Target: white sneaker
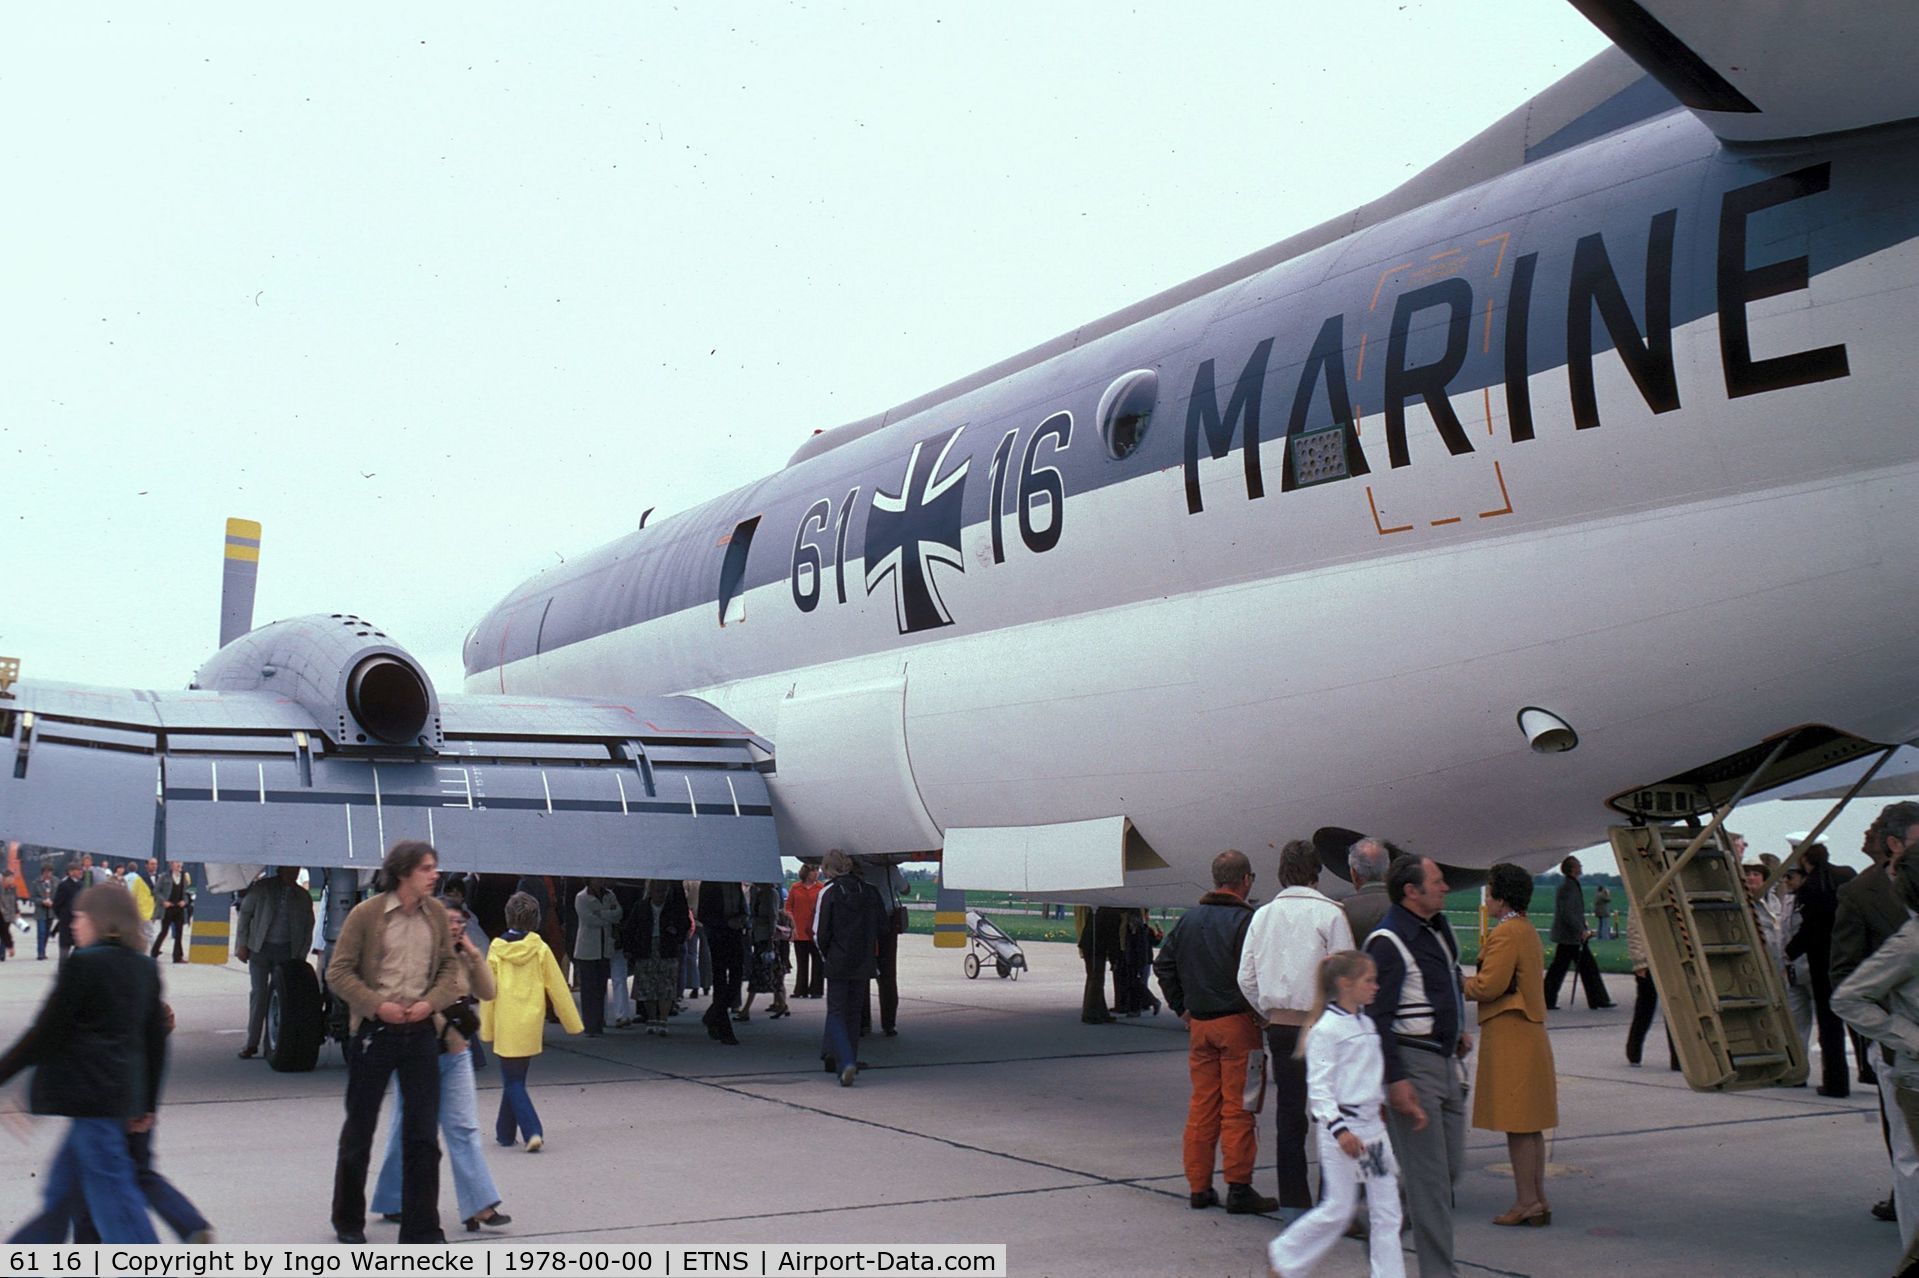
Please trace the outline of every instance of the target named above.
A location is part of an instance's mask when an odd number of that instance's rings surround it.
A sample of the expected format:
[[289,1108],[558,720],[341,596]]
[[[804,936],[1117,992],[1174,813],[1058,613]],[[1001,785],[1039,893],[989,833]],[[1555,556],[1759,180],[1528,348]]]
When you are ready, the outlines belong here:
[[540,1152],[544,1144],[543,1137],[539,1135],[534,1135],[527,1140],[526,1145],[526,1149],[528,1153],[535,1153]]

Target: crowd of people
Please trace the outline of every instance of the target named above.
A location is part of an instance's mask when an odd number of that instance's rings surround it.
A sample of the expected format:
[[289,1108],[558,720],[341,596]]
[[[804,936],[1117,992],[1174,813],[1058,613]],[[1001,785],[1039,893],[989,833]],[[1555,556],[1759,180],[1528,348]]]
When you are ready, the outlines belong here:
[[[528,1081],[550,1022],[589,1038],[634,1025],[659,1036],[692,999],[711,995],[702,1021],[713,1040],[732,1045],[763,994],[770,1019],[790,1016],[787,976],[800,973],[791,997],[827,1000],[820,1061],[846,1087],[864,1067],[856,1044],[872,1027],[872,987],[878,985],[879,1034],[898,1035],[898,945],[910,885],[895,865],[831,851],[788,894],[776,883],[649,881],[631,884],[525,876],[498,902],[495,881],[439,874],[436,850],[411,840],[387,853],[377,892],[348,912],[326,960],[326,986],[346,1010],[346,1114],[338,1144],[330,1217],[339,1242],[364,1243],[369,1212],[399,1225],[400,1243],[444,1242],[438,1204],[441,1145],[451,1166],[461,1224],[472,1233],[511,1223],[491,1174],[477,1116],[476,1070],[496,1059],[501,1081],[494,1145],[540,1153],[547,1139]],[[171,935],[178,963],[193,892],[183,866],[101,865],[77,855],[57,874],[45,863],[34,891],[41,954],[54,941],[60,962],[54,989],[33,1025],[0,1060],[0,1081],[34,1067],[31,1110],[75,1120],[44,1184],[42,1209],[13,1241],[154,1241],[150,1208],[187,1241],[211,1241],[211,1225],[152,1165],[152,1130],[172,1023],[154,963]],[[241,1059],[259,1058],[277,969],[313,953],[316,908],[297,867],[269,867],[240,897],[233,954],[247,966],[250,997]],[[369,1203],[366,1190],[375,1133],[390,1096],[388,1140]],[[11,876],[0,878],[0,901],[17,897]],[[0,938],[0,958],[12,944],[12,926]]]
[[[1569,972],[1578,972],[1590,1008],[1613,1007],[1590,944],[1614,928],[1609,890],[1590,928],[1578,858],[1563,861],[1551,924],[1552,963],[1529,916],[1535,877],[1512,863],[1491,866],[1486,887],[1487,925],[1475,972],[1465,973],[1444,908],[1448,886],[1438,864],[1366,837],[1347,850],[1354,893],[1338,904],[1317,890],[1323,866],[1311,842],[1290,841],[1278,857],[1279,891],[1256,909],[1249,903],[1257,873],[1245,855],[1228,850],[1212,863],[1213,888],[1168,933],[1153,966],[1169,1006],[1187,1025],[1192,1088],[1182,1150],[1192,1208],[1279,1214],[1289,1223],[1267,1252],[1271,1272],[1291,1278],[1309,1272],[1345,1232],[1369,1237],[1372,1274],[1402,1275],[1401,1208],[1422,1278],[1454,1274],[1454,1190],[1463,1170],[1468,1062],[1473,1060],[1470,1125],[1506,1136],[1515,1199],[1493,1225],[1544,1228],[1554,1220],[1546,1183],[1545,1132],[1558,1126],[1555,1063],[1545,1024]],[[1777,969],[1808,1057],[1817,1026],[1822,1096],[1848,1095],[1847,1039],[1850,1026],[1859,1080],[1878,1086],[1894,1186],[1872,1213],[1900,1224],[1906,1252],[1896,1273],[1919,1278],[1919,858],[1904,855],[1919,838],[1919,802],[1887,805],[1865,837],[1869,869],[1855,876],[1834,866],[1823,844],[1796,845],[1796,865],[1765,855],[1740,865],[1766,955]],[[1637,1067],[1658,1004],[1639,912],[1625,912],[1636,995],[1625,1055]],[[1276,1200],[1252,1185],[1267,1070],[1274,1084]],[[1307,1144],[1316,1142],[1320,1172],[1317,1195],[1308,1180]],[[1088,953],[1089,1006],[1100,939]],[[1225,1198],[1212,1183],[1216,1165],[1225,1169]],[[1730,835],[1733,856],[1745,857],[1745,839]],[[1363,1191],[1367,1219],[1353,1221]]]
[[69,924],[78,896],[86,887],[113,882],[126,890],[133,900],[144,943],[151,940],[150,956],[157,959],[171,936],[173,963],[186,963],[185,945],[194,903],[194,881],[181,862],[147,858],[143,866],[131,861],[96,866],[91,854],[75,857],[60,874],[50,861],[43,859],[30,883],[11,865],[0,867],[0,961],[20,957],[16,931],[23,903],[31,901],[37,960],[46,961],[50,942],[61,959],[75,946]]
[[[1346,852],[1353,893],[1338,903],[1319,890],[1324,866],[1312,842],[1289,841],[1277,857],[1278,891],[1254,908],[1255,866],[1236,850],[1213,859],[1213,887],[1164,934],[1142,909],[1079,910],[1087,1022],[1158,1010],[1147,973],[1186,1028],[1191,1089],[1182,1148],[1191,1207],[1285,1218],[1267,1258],[1275,1274],[1307,1273],[1345,1233],[1369,1237],[1374,1274],[1403,1274],[1402,1222],[1423,1275],[1453,1274],[1454,1199],[1468,1126],[1505,1135],[1515,1192],[1496,1226],[1550,1227],[1544,1133],[1558,1125],[1554,1056],[1545,1026],[1567,974],[1577,972],[1591,1007],[1611,1006],[1593,957],[1580,862],[1564,861],[1551,921],[1552,963],[1530,918],[1534,876],[1510,863],[1488,871],[1486,928],[1475,971],[1466,972],[1444,908],[1448,887],[1439,864],[1363,837]],[[494,1145],[539,1153],[547,1139],[528,1081],[550,1022],[587,1037],[635,1025],[654,1035],[700,996],[709,1037],[733,1045],[761,995],[772,1019],[791,1014],[790,999],[825,999],[820,1064],[845,1087],[858,1079],[862,1033],[896,1034],[903,879],[895,866],[830,851],[787,892],[776,884],[519,880],[487,927],[489,882],[441,878],[432,846],[404,841],[387,854],[379,891],[348,913],[326,965],[327,985],[348,1011],[346,1108],[334,1176],[331,1223],[340,1242],[365,1242],[368,1212],[398,1224],[400,1242],[442,1242],[438,1171],[444,1146],[465,1230],[509,1225],[478,1123],[475,1071],[496,1058],[501,1079]],[[153,1241],[152,1209],[184,1240],[210,1240],[208,1221],[154,1166],[153,1133],[171,1020],[154,962],[191,913],[192,885],[181,866],[99,866],[77,857],[58,876],[46,865],[33,887],[41,950],[56,941],[61,965],[41,1015],[0,1060],[0,1082],[33,1066],[32,1110],[74,1120],[43,1184],[41,1209],[14,1241]],[[1852,876],[1817,843],[1799,847],[1793,866],[1764,855],[1742,865],[1754,917],[1809,1055],[1817,1038],[1821,1094],[1845,1096],[1855,1076],[1878,1089],[1893,1186],[1873,1213],[1898,1222],[1907,1251],[1899,1272],[1919,1275],[1919,856],[1919,803],[1889,804],[1866,834],[1867,871]],[[251,979],[245,1058],[256,1056],[275,965],[305,959],[313,947],[314,899],[292,868],[267,872],[242,898],[234,940]],[[1636,992],[1625,1054],[1637,1066],[1658,1007],[1639,912],[1623,912]],[[1257,1119],[1271,1074],[1277,1199],[1256,1189]],[[387,1145],[370,1203],[366,1191],[374,1134],[391,1095]]]

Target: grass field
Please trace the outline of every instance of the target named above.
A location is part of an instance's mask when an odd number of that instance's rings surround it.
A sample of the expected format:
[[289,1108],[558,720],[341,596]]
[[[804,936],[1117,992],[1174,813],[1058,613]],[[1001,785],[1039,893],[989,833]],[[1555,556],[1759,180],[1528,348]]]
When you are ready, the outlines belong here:
[[[968,893],[967,906],[983,913],[1016,941],[1050,941],[1071,943],[1076,939],[1072,917],[1041,919],[1039,903],[1003,893]],[[1475,889],[1452,893],[1447,900],[1447,916],[1460,945],[1462,962],[1469,965],[1477,961],[1479,946],[1478,923],[1479,891]],[[1591,948],[1602,972],[1623,973],[1630,971],[1623,935],[1620,939],[1593,942]],[[1537,893],[1529,917],[1540,931],[1550,959],[1550,909],[1536,909],[1543,896]],[[930,933],[934,922],[930,908],[909,912],[909,932]],[[1154,918],[1168,928],[1181,911],[1154,911]],[[1623,929],[1623,916],[1615,920]],[[1543,897],[1550,908],[1550,894]]]

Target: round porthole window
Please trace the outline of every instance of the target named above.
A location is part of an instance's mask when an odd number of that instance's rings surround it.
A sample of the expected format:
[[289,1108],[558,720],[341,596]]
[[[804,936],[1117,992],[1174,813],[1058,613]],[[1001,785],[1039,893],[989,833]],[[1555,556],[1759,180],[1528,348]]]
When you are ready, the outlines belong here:
[[1140,446],[1149,428],[1157,397],[1158,376],[1152,369],[1130,371],[1117,379],[1105,391],[1099,404],[1098,419],[1105,448],[1113,459],[1126,459]]

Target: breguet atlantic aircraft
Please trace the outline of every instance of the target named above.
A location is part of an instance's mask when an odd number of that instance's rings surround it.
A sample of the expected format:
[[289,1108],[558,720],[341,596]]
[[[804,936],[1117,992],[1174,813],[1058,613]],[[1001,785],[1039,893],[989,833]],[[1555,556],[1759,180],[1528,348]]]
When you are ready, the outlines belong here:
[[1465,870],[1511,856],[1538,865],[1597,840],[1608,821],[1682,816],[1886,751],[1919,735],[1919,534],[1912,350],[1919,319],[1919,10],[1858,1],[1576,0],[1617,45],[1385,198],[878,416],[814,435],[773,475],[614,541],[515,588],[468,635],[463,692],[436,689],[401,644],[353,614],[314,615],[249,629],[259,526],[230,524],[224,644],[184,692],[19,681],[0,705],[0,834],[111,854],[364,868],[398,837],[431,837],[453,868],[766,879],[780,853],[938,856],[947,885],[1130,903],[1190,901],[1214,853],[1307,832],[1375,831]]

